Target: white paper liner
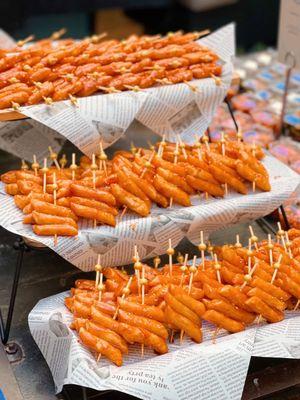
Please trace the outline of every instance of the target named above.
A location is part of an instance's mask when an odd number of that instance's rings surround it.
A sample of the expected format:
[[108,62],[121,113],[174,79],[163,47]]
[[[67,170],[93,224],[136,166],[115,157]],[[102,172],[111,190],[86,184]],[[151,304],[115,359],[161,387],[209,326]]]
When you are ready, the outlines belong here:
[[204,195],[192,197],[193,207],[182,207],[175,205],[171,208],[164,209],[153,206],[149,217],[143,218],[128,212],[121,221],[117,219],[117,224],[115,228],[104,226],[93,227],[93,221],[83,220],[79,221],[79,232],[78,237],[59,237],[58,242],[55,246],[53,237],[44,237],[35,235],[32,231],[32,226],[22,224],[24,214],[15,206],[13,197],[5,194],[3,184],[0,184],[0,225],[12,232],[40,242],[51,248],[61,256],[83,271],[90,271],[94,269],[98,254],[101,254],[101,262],[103,266],[119,266],[131,263],[134,246],[136,244],[141,260],[166,253],[169,237],[174,248],[185,237],[195,244],[199,244],[199,231],[203,230],[207,239],[209,234],[223,227],[253,220],[268,214],[277,208],[292,194],[299,184],[300,176],[274,157],[266,156],[263,162],[269,172],[272,189],[270,192],[261,192],[251,193],[251,187],[248,195],[242,195],[229,191],[229,195],[224,199],[215,199],[205,200]]
[[186,338],[180,347],[177,339],[173,345],[169,344],[169,353],[156,357],[150,349],[145,348],[145,356],[141,360],[141,346],[132,344],[129,348],[129,355],[124,357],[124,366],[114,367],[109,361],[102,357],[98,365],[90,351],[78,342],[77,334],[68,328],[73,317],[64,305],[64,298],[69,295],[69,291],[40,300],[28,316],[29,327],[34,339],[46,360],[53,376],[57,393],[62,390],[63,385],[75,384],[99,390],[116,390],[130,394],[142,399],[153,400],[187,400],[191,399],[214,400],[224,399],[231,400],[239,400],[241,397],[251,356],[267,357],[300,358],[300,312],[286,312],[284,321],[274,324],[253,325],[243,332],[231,335],[222,330],[214,344],[212,338],[215,327],[203,320],[203,343],[196,344]]
[[[88,156],[99,151],[99,140],[103,140],[104,148],[108,147],[120,138],[135,118],[155,132],[161,135],[166,134],[167,139],[174,139],[176,134],[180,134],[183,140],[189,143],[195,142],[194,135],[201,136],[208,126],[218,105],[223,101],[231,82],[233,67],[231,58],[234,54],[234,24],[230,24],[198,41],[211,48],[220,56],[223,67],[221,85],[216,85],[213,78],[194,80],[190,83],[198,88],[197,92],[192,91],[185,83],[142,90],[138,92],[130,91],[114,94],[102,94],[78,99],[78,108],[69,101],[56,102],[51,105],[42,104],[21,108],[19,112],[56,131],[69,140]],[[29,144],[31,151],[35,153],[35,141]]]
[[57,132],[33,120],[25,119],[18,121],[0,122],[0,148],[5,151],[32,163],[33,161],[33,154],[35,154],[38,162],[42,162],[44,158],[49,157],[49,145],[55,153],[59,153],[66,139]]

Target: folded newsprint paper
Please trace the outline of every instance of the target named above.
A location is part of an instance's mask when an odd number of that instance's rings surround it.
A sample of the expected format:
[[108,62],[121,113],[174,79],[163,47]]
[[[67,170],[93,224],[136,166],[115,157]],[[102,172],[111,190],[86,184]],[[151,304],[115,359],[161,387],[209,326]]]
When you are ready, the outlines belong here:
[[214,343],[212,339],[215,327],[203,320],[203,343],[196,344],[186,338],[181,346],[177,338],[174,344],[169,344],[169,353],[157,357],[150,349],[145,348],[145,355],[141,359],[141,346],[132,345],[122,367],[115,367],[102,356],[98,364],[90,351],[78,342],[77,334],[68,328],[73,316],[64,305],[64,298],[69,295],[69,291],[40,300],[28,316],[29,327],[32,335],[47,362],[53,376],[57,392],[60,392],[64,384],[75,384],[99,390],[117,390],[147,400],[240,400],[243,389],[251,356],[268,357],[300,358],[300,319],[299,312],[286,313],[286,319],[278,323],[249,327],[246,331],[235,334],[228,334],[222,330]]
[[[41,104],[28,107],[21,107],[21,113],[31,118],[41,125],[48,128],[48,135],[55,131],[70,141],[88,156],[99,151],[99,142],[102,141],[105,148],[116,142],[124,133],[134,119],[138,120],[157,134],[161,135],[165,134],[168,140],[174,139],[176,134],[180,134],[184,142],[191,143],[195,141],[195,135],[201,136],[209,124],[218,105],[222,103],[231,82],[233,68],[232,57],[235,51],[234,46],[234,24],[229,24],[199,41],[213,50],[220,56],[223,67],[221,86],[216,84],[213,78],[194,80],[191,84],[197,88],[196,93],[186,84],[169,85],[142,90],[138,92],[130,91],[113,94],[102,94],[78,99],[78,106],[74,105],[69,101],[56,102],[51,105]],[[34,139],[28,140],[27,145],[31,152],[37,154],[40,146],[38,142],[39,131]],[[4,147],[0,136],[0,148]],[[20,150],[19,156],[26,158]]]
[[0,149],[12,154],[22,159],[33,162],[33,154],[35,154],[39,163],[42,163],[43,159],[49,157],[49,145],[55,153],[59,153],[66,139],[54,130],[33,120],[28,119],[24,119],[19,121],[20,120],[6,122],[0,121]]
[[[66,139],[57,132],[50,128],[33,120],[25,119],[27,120],[3,121],[0,122],[0,149],[26,160],[32,162],[33,153],[36,155],[38,162],[41,162],[44,158],[49,156],[48,146],[51,146],[52,150],[57,153],[60,151]],[[0,48],[8,49],[14,47],[16,43],[13,38],[1,29],[0,30]]]
[[172,239],[172,246],[176,247],[181,240],[185,237],[195,244],[199,244],[199,234],[200,230],[204,231],[206,239],[212,232],[224,227],[253,220],[268,214],[281,205],[294,191],[297,187],[300,179],[299,175],[273,157],[266,156],[264,163],[269,172],[272,188],[271,192],[260,192],[252,193],[250,188],[248,196],[230,192],[225,199],[213,199],[205,200],[204,195],[191,197],[193,206],[184,208],[174,205],[166,210],[153,205],[150,217],[143,218],[129,212],[121,220],[117,220],[117,224],[115,228],[107,226],[98,226],[94,228],[93,221],[83,220],[79,222],[79,233],[77,237],[59,237],[56,246],[52,237],[42,237],[34,234],[30,225],[23,225],[23,213],[15,206],[13,198],[5,193],[3,184],[0,183],[0,225],[9,231],[39,242],[51,248],[61,256],[83,271],[92,271],[96,263],[97,255],[101,253],[101,262],[103,266],[119,266],[131,263],[134,248],[136,244],[141,260],[164,254],[168,246],[168,239]]

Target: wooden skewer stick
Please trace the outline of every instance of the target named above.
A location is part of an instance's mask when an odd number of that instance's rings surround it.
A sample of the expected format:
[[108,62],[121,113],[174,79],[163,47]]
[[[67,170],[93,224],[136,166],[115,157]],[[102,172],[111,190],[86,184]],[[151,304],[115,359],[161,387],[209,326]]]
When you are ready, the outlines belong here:
[[251,257],[253,256],[252,245],[251,239],[249,237],[248,244],[248,248],[247,252],[248,260],[248,273],[250,273],[251,267],[251,261],[252,261]]
[[53,99],[51,97],[47,97],[43,96],[43,99],[46,105],[51,106],[53,103]]
[[98,288],[100,276],[100,272],[102,271],[102,267],[100,263],[101,261],[101,256],[102,255],[98,254],[97,263],[95,266],[96,275],[95,282],[95,287]]
[[273,252],[274,246],[271,239],[271,234],[268,234],[268,242],[267,247],[269,251],[269,262],[272,267],[273,265]]
[[162,139],[159,146],[157,156],[162,158],[163,154],[164,148],[166,145],[165,138],[165,134],[164,136],[163,134]]
[[188,258],[188,254],[185,254],[185,256],[183,264],[180,268],[180,269],[182,272],[180,283],[180,287],[182,287],[184,280],[187,269],[188,269],[187,264]]
[[51,145],[50,147],[49,145],[48,150],[49,148],[50,158],[55,165],[58,170],[60,170],[60,166],[57,160],[57,153],[53,152]]
[[214,265],[216,272],[217,279],[219,283],[222,283],[221,279],[221,275],[220,271],[221,267],[220,263],[218,261],[217,254],[214,254]]
[[41,171],[43,174],[43,193],[46,193],[47,177],[47,173],[49,170],[49,168],[47,166],[47,158],[44,158],[44,162],[43,167],[41,170]]
[[32,168],[34,170],[34,174],[37,176],[38,175],[39,163],[37,161],[36,155],[33,155],[33,159]]
[[211,29],[204,29],[206,30],[195,32],[195,35],[196,33],[198,39],[201,37],[208,35],[211,31],[209,30]]
[[50,37],[51,40],[59,40],[67,31],[67,29],[65,28],[61,28],[61,29],[52,33]]
[[195,142],[194,146],[195,146],[197,150],[198,158],[200,161],[202,158],[202,150],[201,152],[202,146],[199,140],[198,139],[198,138],[195,134]]
[[141,89],[138,85],[131,86],[133,85],[124,85],[125,88],[134,92],[138,92],[142,90]]
[[23,171],[27,171],[29,168],[28,164],[26,163],[24,159],[22,159],[21,162],[21,170]]
[[210,75],[212,79],[213,78],[216,85],[216,86],[220,86],[222,83],[222,79],[220,77],[216,76],[215,75],[211,73]]
[[226,154],[226,142],[223,130],[221,133],[221,141],[220,139],[221,144],[222,156],[225,156]]
[[145,277],[145,267],[146,266],[142,265],[142,276],[140,280],[141,287],[142,299],[142,305],[146,304],[145,303],[145,286],[148,282],[148,281]]
[[[98,301],[102,302],[102,294],[105,290],[105,285],[103,283],[103,274],[104,273],[100,272],[99,280],[99,284],[98,284],[97,288],[99,292],[98,297]],[[100,360],[102,355],[103,354],[99,353],[97,359],[97,364]]]
[[72,179],[74,182],[75,178],[75,173],[78,167],[77,168],[76,161],[76,154],[74,153],[72,153],[72,165],[71,163],[70,168],[72,172]]
[[214,248],[210,241],[208,241],[208,245],[207,249],[210,254],[210,255],[213,260],[213,256],[214,252],[213,254]]
[[216,342],[217,336],[219,332],[222,328],[219,326],[217,326],[213,333],[212,338],[212,343],[215,344],[216,344]]
[[[57,205],[57,191],[58,187],[57,183],[56,174],[54,171],[53,176],[53,199],[54,205]],[[57,234],[55,234],[54,237],[54,244],[56,247],[57,243]]]
[[114,87],[110,87],[98,86],[97,88],[100,90],[107,92],[109,94],[115,93],[119,93],[122,92]]
[[241,290],[251,281],[253,273],[254,273],[256,269],[258,264],[256,262],[253,267],[249,273],[244,275],[244,282],[241,286]]
[[238,234],[236,236],[236,242],[234,246],[236,247],[234,248],[241,248],[242,246],[242,244],[240,242],[240,238]]
[[18,111],[20,108],[20,104],[16,102],[12,101],[11,102],[11,108],[16,111]]
[[193,92],[198,92],[198,87],[194,85],[193,85],[189,82],[185,80],[184,79],[183,83],[188,86],[189,89]]
[[133,141],[131,141],[130,151],[131,151],[134,156],[137,152],[137,150],[136,146],[135,146]]
[[294,311],[296,311],[298,308],[300,304],[300,300],[297,300],[297,302],[293,310]]
[[41,89],[43,87],[43,83],[38,81],[34,81],[36,82],[33,82],[34,86],[39,89]]
[[169,257],[169,272],[171,277],[173,273],[173,256],[175,252],[173,247],[172,249],[172,243],[170,238],[169,240],[169,248],[167,249],[167,253]]
[[179,264],[183,264],[184,261],[184,257],[183,256],[179,251],[176,259]]
[[273,264],[274,270],[271,280],[271,284],[273,284],[276,278],[277,273],[280,267],[281,261],[282,261],[282,257],[283,257],[281,253],[277,261]]
[[203,134],[202,139],[201,137],[203,143],[205,144],[206,148],[208,153],[210,153],[210,149],[209,145],[208,141],[209,143],[209,139],[207,135],[205,134]]
[[54,205],[56,205],[57,201],[57,191],[58,187],[57,183],[56,174],[54,171],[53,176],[53,186],[52,184],[53,189],[53,193]]
[[202,271],[206,270],[205,269],[205,252],[207,248],[206,244],[204,243],[203,232],[201,229],[200,234],[200,245],[199,243],[198,248],[201,254],[202,266]]
[[289,253],[290,258],[293,258],[293,256],[291,248],[292,243],[291,242],[289,239],[288,233],[289,232],[285,231],[285,236],[286,242],[285,242],[287,250],[288,250],[288,255]]
[[[278,271],[279,270],[282,259],[282,254],[281,254],[276,262],[273,264],[274,270],[270,283],[273,284],[276,278]],[[258,317],[257,322],[257,324],[260,324],[262,317],[261,313]]]
[[[11,77],[13,78],[8,79],[8,82],[12,84],[16,83],[20,83],[20,80],[15,77]],[[12,105],[14,102],[11,102]],[[20,103],[15,103],[18,104]]]
[[20,47],[24,46],[25,44],[34,40],[35,36],[33,35],[29,35],[29,36],[22,40],[20,40],[17,42],[17,46]]
[[135,244],[134,249],[134,255],[133,259],[134,265],[135,274],[137,281],[138,289],[138,293],[140,297],[141,294],[140,275],[140,273],[142,269],[142,264],[140,261],[140,259],[137,251],[137,247]]
[[[174,165],[176,165],[178,160],[179,152],[179,143],[177,140],[176,145],[174,152]],[[172,208],[173,202],[173,197],[171,197],[170,200],[169,208]]]
[[[96,159],[95,154],[92,154],[92,162],[91,166],[92,174],[93,184],[93,188],[96,189],[96,171],[98,168],[96,161]],[[97,220],[95,218],[93,221],[94,228],[96,228],[97,224]]]
[[92,154],[92,162],[91,167],[90,167],[92,171],[93,187],[95,190],[96,188],[96,171],[98,168],[97,164],[96,163],[96,159],[95,154]]
[[283,246],[286,253],[287,253],[287,250],[285,242],[285,231],[282,229],[281,224],[280,222],[277,223],[278,227],[278,231],[277,234],[282,243],[282,247]]
[[[143,264],[142,269],[142,278],[140,280],[142,296],[142,305],[146,304],[145,303],[145,285],[146,285],[148,281],[145,277],[145,267]],[[145,356],[144,355],[144,343],[142,343],[141,348],[141,357]]]
[[[202,146],[199,140],[198,139],[198,138],[195,134],[195,142],[194,147],[195,145],[197,152],[199,161],[200,160],[202,160]],[[209,195],[208,192],[205,192],[205,199],[207,200],[209,199]],[[207,142],[207,145],[209,148],[208,144]]]
[[36,159],[36,155],[34,153],[33,158],[33,164],[32,162],[31,167],[34,171],[34,175],[37,175],[38,173],[39,165]]
[[171,85],[172,83],[171,81],[166,78],[161,78],[163,79],[155,79],[155,81],[163,85]]
[[155,151],[155,146],[148,140],[147,139],[147,143],[149,147],[149,148],[151,151]]
[[[130,288],[133,278],[132,276],[131,276],[128,281],[126,285],[122,290],[122,295],[121,299],[124,300],[126,296],[128,296],[130,293]],[[113,317],[114,321],[117,318],[120,306],[118,305],[116,309],[115,313]]]
[[77,107],[79,107],[77,98],[73,95],[72,94],[68,94],[70,95],[68,96],[70,100],[71,104],[72,104]]
[[102,301],[102,293],[105,289],[105,285],[103,283],[103,274],[101,271],[100,274],[99,284],[97,288],[98,288],[99,294],[98,300],[101,301]]
[[194,273],[197,272],[196,261],[197,257],[196,254],[193,258],[193,262],[190,268],[189,267],[190,276],[188,290],[188,294],[190,295],[192,287],[193,280],[194,276]]
[[[220,139],[221,144],[222,156],[225,157],[226,153],[226,142],[224,132],[222,132],[221,135],[221,141]],[[228,185],[226,182],[224,185],[225,193],[225,195],[228,195]]]
[[177,134],[177,139],[179,142],[179,148],[180,148],[185,159],[187,159],[188,156],[187,155],[186,148],[185,150],[186,145],[185,144],[182,140],[179,134]]
[[67,163],[67,161],[66,154],[63,154],[59,161],[59,162],[61,169],[64,169]]
[[100,153],[99,157],[100,161],[99,167],[101,171],[102,167],[103,166],[104,171],[107,178],[107,165],[106,167],[107,156],[104,151],[102,142],[101,140],[99,144],[100,148]]
[[251,235],[250,239],[252,244],[254,244],[255,248],[258,251],[259,250],[258,245],[258,237],[254,235],[254,233],[253,229],[251,225],[249,225],[249,230]]
[[155,150],[154,150],[149,159],[145,162],[145,166],[140,176],[140,178],[143,178],[147,170],[148,168],[149,170],[152,166],[152,162],[154,157],[156,153]]
[[[194,256],[193,258],[193,262],[189,269],[190,274],[189,279],[188,294],[190,295],[191,292],[194,275],[194,274],[197,270],[196,264],[196,260],[197,256]],[[180,335],[180,344],[182,343],[184,335],[184,330],[181,330]]]
[[160,256],[156,256],[154,259],[154,267],[156,270],[161,262],[161,259],[158,257]]
[[104,32],[98,35],[92,35],[89,39],[91,43],[96,44],[100,42],[103,38],[107,37],[107,32]]
[[178,161],[179,151],[179,142],[177,141],[175,146],[174,157],[174,164],[176,165]]

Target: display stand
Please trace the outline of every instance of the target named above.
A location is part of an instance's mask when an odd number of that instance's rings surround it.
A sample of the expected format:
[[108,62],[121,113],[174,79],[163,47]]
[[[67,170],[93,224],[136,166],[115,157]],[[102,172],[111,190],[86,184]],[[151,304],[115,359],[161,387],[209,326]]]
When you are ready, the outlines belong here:
[[286,73],[284,91],[282,99],[282,106],[279,125],[279,131],[278,137],[284,133],[284,115],[285,117],[287,99],[289,87],[291,73],[296,64],[296,59],[294,53],[290,51],[286,53],[284,60],[285,64],[288,66],[287,69]]
[[10,297],[9,304],[6,321],[4,324],[3,314],[0,308],[0,335],[2,343],[5,345],[7,344],[9,337],[10,331],[13,315],[15,303],[18,287],[20,274],[23,263],[24,252],[29,250],[24,241],[23,238],[18,238],[16,242],[14,243],[13,248],[18,251],[17,261],[16,262],[15,269]]
[[231,117],[234,123],[236,131],[237,133],[239,130],[239,128],[236,120],[234,114],[231,104],[230,100],[226,97],[224,101],[226,104]]
[[34,245],[26,243],[22,237],[18,237],[16,241],[13,245],[13,248],[18,252],[17,257],[13,279],[12,289],[11,290],[8,308],[7,315],[5,322],[4,321],[3,314],[0,307],[0,336],[2,344],[6,346],[6,352],[9,354],[14,354],[17,350],[17,344],[13,342],[8,343],[10,335],[10,331],[12,323],[15,304],[19,283],[20,274],[23,267],[24,257],[25,252],[29,252],[30,250],[41,251],[49,251],[49,249],[45,247],[35,247]]

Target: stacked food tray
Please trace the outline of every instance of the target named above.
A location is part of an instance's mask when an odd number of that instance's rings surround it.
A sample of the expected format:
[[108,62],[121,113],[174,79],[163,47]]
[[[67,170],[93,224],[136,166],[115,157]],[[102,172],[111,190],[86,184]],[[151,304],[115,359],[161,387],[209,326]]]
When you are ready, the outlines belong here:
[[[299,177],[285,165],[266,154],[258,143],[247,144],[240,129],[230,138],[223,132],[213,143],[205,132],[218,106],[228,92],[232,74],[232,25],[196,42],[200,35],[177,32],[166,36],[132,37],[120,42],[97,36],[82,41],[46,39],[27,46],[24,42],[9,50],[2,50],[1,70],[0,107],[6,110],[1,114],[5,125],[22,123],[9,120],[26,116],[32,118],[29,123],[46,130],[45,137],[60,133],[86,154],[78,158],[75,153],[58,157],[58,148],[44,149],[38,152],[32,146],[32,157],[23,156],[19,168],[1,175],[0,225],[12,232],[49,247],[83,271],[95,271],[95,279],[78,279],[70,290],[40,301],[28,316],[30,329],[51,370],[58,392],[66,384],[75,384],[101,390],[114,389],[143,398],[197,398],[210,391],[213,398],[240,399],[251,355],[279,357],[284,345],[292,358],[296,357],[295,344],[299,339],[296,330],[300,297],[299,230],[284,231],[279,223],[277,236],[259,240],[250,224],[248,242],[244,248],[238,234],[234,243],[216,247],[208,241],[210,233],[222,227],[259,218],[278,208],[298,186]],[[132,145],[130,150],[117,151],[109,159],[105,149],[122,136],[134,118],[163,137],[149,148]],[[199,247],[194,254],[175,257],[175,248],[184,236]],[[133,274],[116,268],[131,262],[133,266]],[[168,254],[168,263],[162,266],[159,254]],[[153,268],[142,261],[155,256]],[[278,332],[285,332],[285,337],[278,336]]]

